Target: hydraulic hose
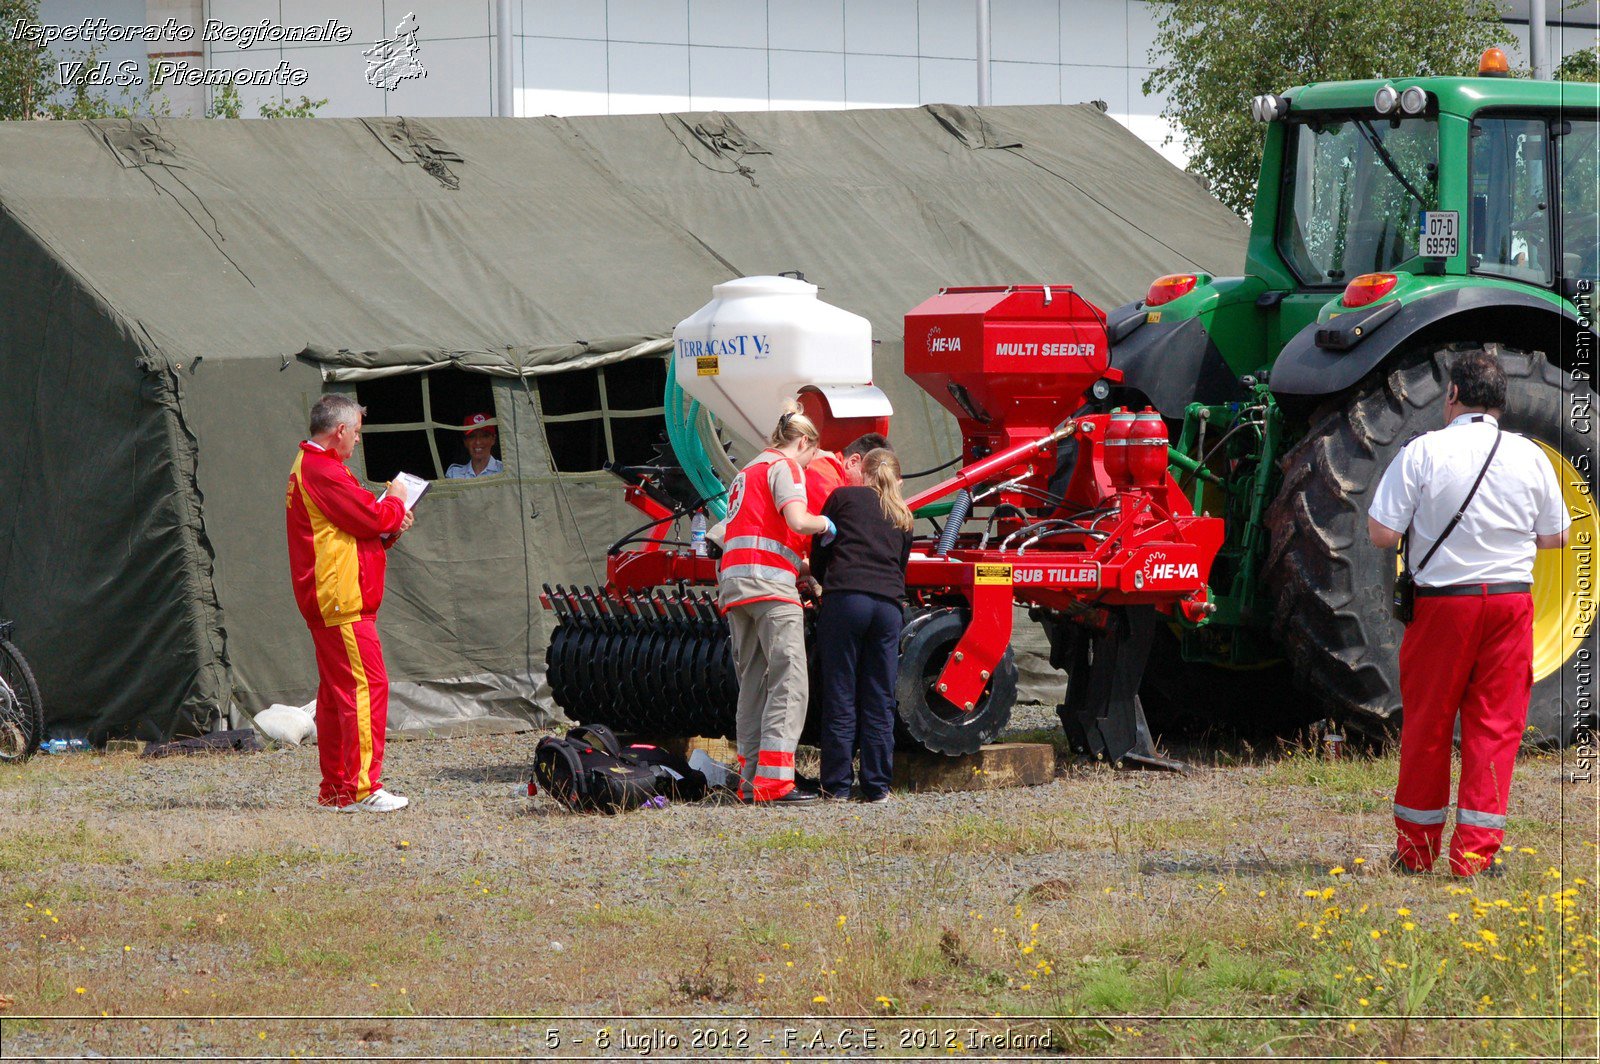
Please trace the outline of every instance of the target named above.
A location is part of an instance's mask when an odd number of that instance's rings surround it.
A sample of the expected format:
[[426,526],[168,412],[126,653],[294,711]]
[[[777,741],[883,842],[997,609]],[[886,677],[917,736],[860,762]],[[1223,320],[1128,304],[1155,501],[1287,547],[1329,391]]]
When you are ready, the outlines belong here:
[[687,419],[683,411],[684,394],[676,379],[676,358],[669,358],[663,400],[668,440],[685,474],[698,493],[707,500],[706,507],[714,522],[726,517],[725,488],[716,473],[695,426],[700,414],[699,401],[692,401]]
[[944,524],[936,546],[935,556],[945,557],[954,546],[962,525],[970,513],[972,502],[971,492],[965,487],[957,492],[948,518]]

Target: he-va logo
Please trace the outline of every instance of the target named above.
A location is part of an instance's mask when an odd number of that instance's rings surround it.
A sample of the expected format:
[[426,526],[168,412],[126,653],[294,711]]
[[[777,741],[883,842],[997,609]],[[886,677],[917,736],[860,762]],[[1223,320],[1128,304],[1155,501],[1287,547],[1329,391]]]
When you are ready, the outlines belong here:
[[393,92],[404,80],[426,78],[427,72],[417,57],[419,49],[417,20],[414,13],[408,13],[395,27],[393,38],[376,42],[373,47],[362,52],[368,61],[365,76],[367,83],[377,88]]
[[1199,580],[1198,564],[1194,562],[1174,562],[1168,561],[1164,552],[1156,551],[1147,555],[1141,567],[1147,581]]
[[928,330],[926,344],[927,350],[931,352],[959,352],[961,348],[961,338],[957,336],[943,336],[941,326],[935,325]]

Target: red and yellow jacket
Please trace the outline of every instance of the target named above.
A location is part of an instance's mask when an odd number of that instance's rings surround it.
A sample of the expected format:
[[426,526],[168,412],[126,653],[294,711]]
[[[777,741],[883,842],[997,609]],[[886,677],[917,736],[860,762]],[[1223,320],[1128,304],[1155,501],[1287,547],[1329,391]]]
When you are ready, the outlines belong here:
[[[335,454],[303,441],[289,476],[286,500],[289,561],[295,596],[302,615],[309,626],[334,626],[375,617],[383,597],[387,547],[392,544],[407,511],[397,497],[378,501]],[[387,544],[377,537],[390,534]]]

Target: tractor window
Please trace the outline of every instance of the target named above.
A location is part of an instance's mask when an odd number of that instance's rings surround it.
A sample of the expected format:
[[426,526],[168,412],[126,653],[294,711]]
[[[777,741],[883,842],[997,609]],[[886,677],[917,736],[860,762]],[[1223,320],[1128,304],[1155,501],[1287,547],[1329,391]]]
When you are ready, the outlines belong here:
[[1419,212],[1437,206],[1438,127],[1432,119],[1408,119],[1396,123],[1355,118],[1348,120],[1324,119],[1295,125],[1285,159],[1285,183],[1278,229],[1279,250],[1301,281],[1309,285],[1342,284],[1363,273],[1386,271],[1417,255],[1420,235]]
[[1547,121],[1540,119],[1516,118],[1488,118],[1475,120],[1472,128],[1470,238],[1474,272],[1492,274],[1538,285],[1549,285],[1553,277],[1551,229],[1546,168]]
[[1600,183],[1600,123],[1590,121],[1572,121],[1572,130],[1558,140],[1561,164],[1561,213],[1563,264],[1563,277],[1600,281],[1600,196],[1596,196]]

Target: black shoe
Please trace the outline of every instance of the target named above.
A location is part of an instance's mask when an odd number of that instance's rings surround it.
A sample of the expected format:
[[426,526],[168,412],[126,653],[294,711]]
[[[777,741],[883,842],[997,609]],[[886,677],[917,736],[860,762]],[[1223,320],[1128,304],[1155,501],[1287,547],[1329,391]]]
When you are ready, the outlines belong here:
[[848,800],[852,798],[852,791],[848,788],[841,790],[831,790],[823,789],[818,791],[818,797],[826,801],[833,801]]
[[861,801],[865,804],[884,804],[889,802],[890,798],[888,792],[882,792],[875,794],[862,796]]
[[1408,866],[1398,852],[1390,853],[1389,864],[1389,869],[1397,874],[1408,876],[1421,876],[1429,874],[1429,869],[1415,869]]
[[816,802],[819,796],[813,792],[801,790],[797,788],[790,791],[781,797],[769,800],[761,804],[786,804]]

